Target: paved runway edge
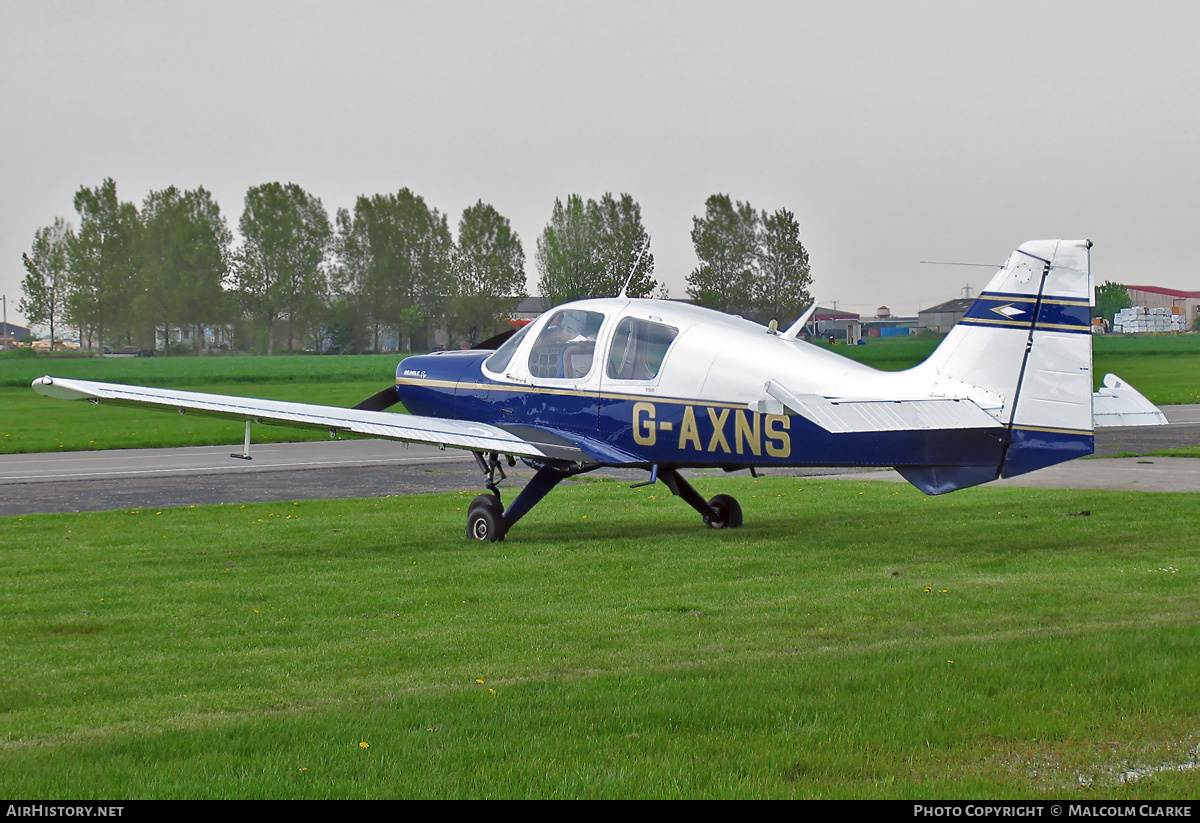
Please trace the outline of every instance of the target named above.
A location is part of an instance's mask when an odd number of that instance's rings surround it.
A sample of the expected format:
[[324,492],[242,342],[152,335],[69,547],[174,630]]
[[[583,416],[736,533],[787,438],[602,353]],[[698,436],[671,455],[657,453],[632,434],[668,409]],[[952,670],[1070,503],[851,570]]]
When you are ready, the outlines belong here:
[[[392,441],[357,439],[286,444],[266,444],[252,448],[253,462],[230,458],[241,445],[0,456],[0,515],[115,510],[140,508],[309,499],[334,499],[480,490],[482,485],[470,453],[419,446],[408,448]],[[1119,458],[1077,460],[992,484],[999,486],[1165,492],[1200,492],[1200,459],[1153,457]],[[1102,429],[1097,432],[1098,455],[1137,452],[1200,444],[1200,405],[1165,407],[1171,426]],[[799,469],[770,471],[769,475],[904,482],[894,470]],[[635,482],[646,478],[637,472],[613,470],[598,474]],[[509,487],[518,489],[530,473],[519,463]],[[723,473],[701,471],[688,474],[702,476]]]

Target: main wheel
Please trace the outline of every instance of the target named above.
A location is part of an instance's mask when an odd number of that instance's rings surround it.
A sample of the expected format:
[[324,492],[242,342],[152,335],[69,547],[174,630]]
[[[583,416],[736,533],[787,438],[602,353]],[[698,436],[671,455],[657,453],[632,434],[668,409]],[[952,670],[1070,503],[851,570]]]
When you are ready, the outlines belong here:
[[739,528],[743,522],[743,516],[739,503],[730,495],[720,494],[708,501],[708,505],[714,510],[715,516],[711,518],[706,518],[706,524],[713,528]]
[[503,507],[499,499],[494,494],[481,494],[474,499],[469,507],[467,529],[467,535],[469,539],[491,542],[503,540],[507,529],[507,524],[503,517]]

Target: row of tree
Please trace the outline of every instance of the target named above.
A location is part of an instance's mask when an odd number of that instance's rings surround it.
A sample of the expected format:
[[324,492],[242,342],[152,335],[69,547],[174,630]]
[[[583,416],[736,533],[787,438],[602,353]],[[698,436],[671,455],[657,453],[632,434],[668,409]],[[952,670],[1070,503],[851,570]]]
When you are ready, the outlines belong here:
[[320,200],[295,184],[268,183],[249,189],[238,227],[242,242],[234,249],[232,233],[213,198],[204,188],[183,192],[174,187],[149,193],[141,208],[118,200],[115,181],[107,179],[99,187],[79,189],[74,199],[80,229],[61,218],[36,232],[31,251],[22,256],[26,272],[20,309],[31,322],[47,326],[55,339],[64,324],[78,329],[82,341],[101,344],[153,346],[185,327],[198,350],[208,327],[239,329],[240,343],[256,340],[271,354],[280,338],[290,350],[307,337],[320,348],[353,351],[381,348],[381,335],[390,330],[408,346],[415,332],[425,344],[433,325],[445,324],[461,340],[487,332],[524,296],[524,252],[508,220],[482,201],[464,210],[455,243],[446,216],[406,188],[393,195],[359,196],[353,210],[339,209],[332,223]]
[[[431,345],[433,328],[445,328],[453,345],[490,337],[525,295],[525,253],[507,218],[481,201],[463,211],[455,239],[446,216],[407,188],[393,194],[358,197],[353,210],[338,209],[332,222],[320,200],[295,184],[267,183],[248,190],[238,227],[242,242],[237,246],[219,207],[206,189],[151,191],[140,208],[119,200],[113,179],[93,188],[81,187],[73,199],[80,228],[61,218],[36,232],[30,252],[23,255],[26,272],[20,309],[31,322],[49,327],[53,339],[68,325],[88,344],[153,346],[172,339],[172,330],[187,329],[198,350],[209,328],[232,330],[238,346],[253,342],[270,354],[281,339],[289,350],[306,340],[318,350],[355,351]],[[783,209],[770,215],[716,194],[707,201],[705,216],[695,218],[692,236],[700,264],[688,279],[690,298],[704,305],[761,319],[794,317],[808,304],[809,264],[793,214]],[[605,194],[598,202],[575,194],[557,202],[537,245],[538,288],[551,305],[589,296],[665,296],[665,289],[653,278],[654,260],[638,203],[628,194]]]
[[[783,208],[773,213],[755,210],[749,203],[733,202],[727,194],[714,194],[706,200],[704,217],[694,217],[691,236],[699,265],[687,278],[689,298],[697,304],[762,321],[794,319],[812,303],[809,291],[812,279],[808,253],[800,241],[800,228],[793,213]],[[649,249],[650,240],[641,222],[640,206],[626,193],[617,199],[608,193],[598,202],[571,195],[566,203],[556,200],[550,222],[538,242],[539,288],[551,305],[585,296],[611,296],[623,292],[630,296],[646,296],[662,288],[653,277],[654,258]]]
[[809,290],[812,280],[808,253],[800,241],[800,228],[793,213],[782,208],[773,213],[755,211],[749,203],[733,202],[728,195],[719,194],[708,197],[704,217],[694,217],[691,235],[699,264],[687,279],[689,296],[697,303],[726,312],[747,316],[765,323],[772,319],[787,322],[801,314],[812,303]]

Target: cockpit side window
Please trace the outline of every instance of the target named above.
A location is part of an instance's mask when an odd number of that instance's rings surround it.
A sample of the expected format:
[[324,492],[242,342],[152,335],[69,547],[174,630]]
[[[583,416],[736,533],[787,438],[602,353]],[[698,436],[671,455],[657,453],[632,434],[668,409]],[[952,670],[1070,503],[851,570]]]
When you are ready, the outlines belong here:
[[497,349],[485,362],[485,368],[494,373],[504,373],[516,352],[529,327],[528,323],[520,329]]
[[649,321],[635,318],[625,318],[618,324],[610,349],[607,365],[607,376],[612,379],[631,380],[651,380],[656,378],[668,348],[678,333],[678,329]]
[[529,360],[529,369],[532,377],[539,378],[582,379],[590,373],[594,359],[596,338],[605,316],[599,312],[570,309],[557,312],[546,324],[532,347]]

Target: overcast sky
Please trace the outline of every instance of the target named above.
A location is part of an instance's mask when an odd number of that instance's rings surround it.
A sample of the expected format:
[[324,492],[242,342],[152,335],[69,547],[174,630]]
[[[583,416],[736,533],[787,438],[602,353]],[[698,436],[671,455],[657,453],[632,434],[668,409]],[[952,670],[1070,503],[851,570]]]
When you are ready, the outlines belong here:
[[77,224],[73,192],[113,176],[121,199],[139,204],[152,189],[207,187],[235,231],[247,188],[270,181],[296,182],[321,198],[330,215],[365,195],[410,188],[457,223],[463,209],[482,198],[510,218],[525,247],[530,289],[536,288],[535,249],[556,197],[628,192],[640,203],[656,260],[655,276],[680,297],[696,264],[689,233],[708,196],[720,191],[760,209],[788,208],[798,217],[820,303],[872,315],[881,303],[904,315],[984,286],[987,269],[921,265],[921,259],[997,263],[1025,239],[1092,238],[1093,275],[1102,280],[1200,290],[1200,158],[1200,4],[1193,2],[612,2],[427,2],[71,2],[0,0],[0,284],[12,322],[33,232],[62,215]]

